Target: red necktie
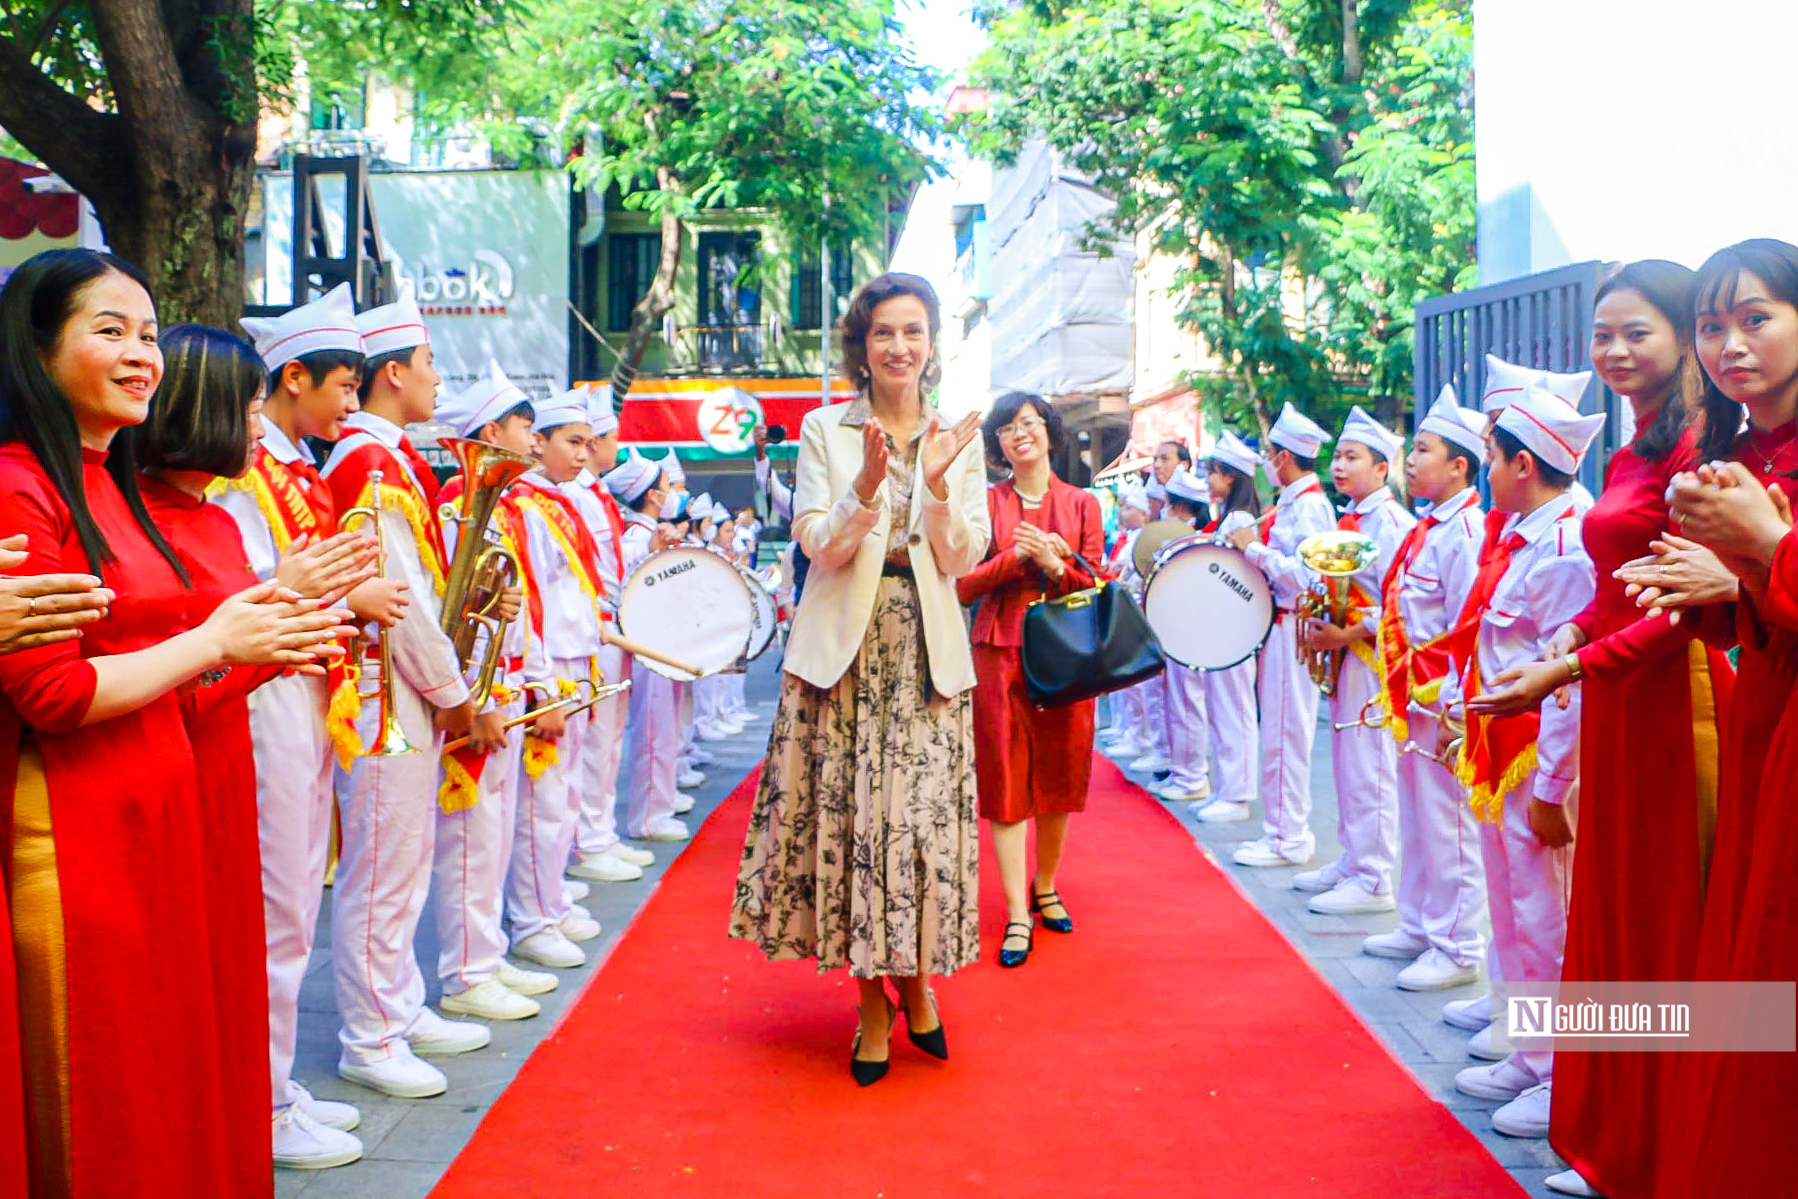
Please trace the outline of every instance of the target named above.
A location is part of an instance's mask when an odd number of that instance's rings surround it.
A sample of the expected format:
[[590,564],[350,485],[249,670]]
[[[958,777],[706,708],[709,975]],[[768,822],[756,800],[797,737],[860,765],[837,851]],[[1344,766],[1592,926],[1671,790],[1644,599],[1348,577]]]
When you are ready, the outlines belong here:
[[1471,658],[1480,622],[1500,581],[1508,568],[1512,554],[1527,543],[1518,532],[1502,535],[1503,527],[1510,514],[1500,511],[1487,513],[1485,538],[1480,555],[1478,572],[1455,627],[1448,637],[1446,648],[1453,659],[1464,666]]
[[439,487],[437,477],[427,461],[406,436],[402,435],[399,444],[399,452],[411,466],[418,485],[429,505],[436,507]]

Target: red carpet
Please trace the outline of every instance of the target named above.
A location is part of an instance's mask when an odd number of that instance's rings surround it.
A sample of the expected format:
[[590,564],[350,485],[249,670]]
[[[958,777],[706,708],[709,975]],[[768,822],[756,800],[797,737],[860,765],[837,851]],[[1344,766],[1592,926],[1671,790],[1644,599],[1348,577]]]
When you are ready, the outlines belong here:
[[1203,856],[1180,824],[1100,758],[1087,814],[1074,820],[1060,886],[1079,928],[1068,937],[1037,931],[1037,950],[1025,968],[1008,972],[993,965],[1004,913],[989,855],[983,870],[983,962],[936,985],[953,1061],[939,1064],[896,1036],[890,1076],[864,1091],[847,1074],[855,992],[842,971],[820,978],[809,963],[766,963],[755,948],[724,936],[754,776],[716,813],[677,862],[558,1031],[537,1050],[434,1192],[443,1199],[537,1196],[919,1199],[926,1197],[1201,1196],[1285,1197],[1516,1196],[1525,1193],[1448,1111],[1426,1095],[1289,945]]

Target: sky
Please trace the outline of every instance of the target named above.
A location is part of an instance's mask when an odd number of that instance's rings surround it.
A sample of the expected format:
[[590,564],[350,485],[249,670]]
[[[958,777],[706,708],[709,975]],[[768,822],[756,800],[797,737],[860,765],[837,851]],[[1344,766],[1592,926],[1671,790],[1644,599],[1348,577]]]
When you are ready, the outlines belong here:
[[977,54],[985,43],[985,33],[966,16],[971,0],[898,0],[898,12],[919,61],[946,75],[958,74]]

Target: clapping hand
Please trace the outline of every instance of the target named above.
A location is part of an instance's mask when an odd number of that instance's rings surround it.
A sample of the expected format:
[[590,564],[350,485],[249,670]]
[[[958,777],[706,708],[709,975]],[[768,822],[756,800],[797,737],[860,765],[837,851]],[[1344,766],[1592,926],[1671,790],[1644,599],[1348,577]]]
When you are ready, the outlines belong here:
[[[1626,562],[1614,572],[1614,577],[1626,583],[1626,593],[1653,616],[1666,612],[1673,623],[1680,621],[1680,608],[1732,601],[1738,597],[1738,574],[1712,550],[1685,538],[1668,534],[1650,543],[1651,555]],[[1744,570],[1754,570],[1751,564],[1741,563]]]
[[322,600],[303,598],[271,581],[244,590],[222,602],[199,628],[211,638],[217,658],[226,665],[279,665],[310,674],[322,674],[325,670],[319,659],[343,656],[343,648],[335,642],[356,632],[345,612],[324,608]]
[[885,432],[878,419],[870,416],[863,427],[863,464],[853,486],[858,499],[865,505],[872,505],[878,490],[887,477],[888,465],[888,450]]
[[924,481],[932,496],[939,500],[946,500],[948,496],[944,480],[948,468],[980,432],[981,416],[971,412],[945,431],[940,413],[932,410],[922,449]]
[[1021,561],[1034,561],[1044,572],[1058,578],[1064,570],[1063,559],[1066,543],[1058,534],[1046,532],[1026,521],[1019,524],[1014,539],[1014,552]]
[[[96,577],[84,574],[50,574],[18,577],[0,577],[0,654],[78,638],[81,626],[103,619],[115,594]],[[27,536],[19,535],[0,540],[0,571],[16,569],[27,561]]]
[[375,538],[361,531],[345,531],[311,545],[309,535],[303,535],[291,543],[276,567],[275,581],[292,591],[309,598],[340,597],[376,574],[378,546]]
[[1739,559],[1770,566],[1779,542],[1792,527],[1791,508],[1776,483],[1770,491],[1743,465],[1732,462],[1701,465],[1696,471],[1677,474],[1669,488],[1668,500],[1684,534],[1712,549],[1723,559]]

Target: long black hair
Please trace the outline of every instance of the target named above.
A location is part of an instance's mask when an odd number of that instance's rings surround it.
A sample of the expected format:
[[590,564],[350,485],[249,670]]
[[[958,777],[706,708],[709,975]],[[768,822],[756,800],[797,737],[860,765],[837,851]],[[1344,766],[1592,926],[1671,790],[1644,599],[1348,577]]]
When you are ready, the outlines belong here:
[[[117,560],[89,510],[83,478],[82,441],[73,410],[45,367],[45,357],[52,354],[87,290],[109,272],[123,275],[151,292],[146,277],[135,266],[115,256],[88,249],[58,249],[38,253],[17,268],[0,291],[0,441],[20,440],[31,450],[67,507],[91,571],[103,577],[103,566]],[[115,439],[105,464],[139,527],[186,584],[188,574],[149,516],[140,494],[132,438]]]
[[[1752,274],[1768,287],[1770,299],[1798,306],[1798,247],[1777,239],[1759,238],[1744,241],[1715,252],[1699,269],[1694,281],[1691,323],[1695,330],[1698,317],[1733,307],[1741,275]],[[1744,407],[1724,394],[1706,372],[1701,388],[1695,388],[1689,398],[1700,426],[1700,461],[1729,459],[1743,420]]]
[[1230,465],[1217,459],[1208,459],[1206,465],[1208,470],[1216,470],[1226,475],[1230,481],[1230,490],[1219,511],[1214,512],[1219,519],[1233,511],[1245,511],[1256,517],[1261,516],[1263,509],[1262,500],[1255,486],[1253,478]]
[[1682,357],[1660,400],[1660,406],[1653,421],[1638,432],[1631,446],[1638,455],[1653,462],[1665,459],[1675,448],[1693,416],[1686,401],[1689,389],[1696,386],[1696,358],[1693,346],[1694,323],[1691,319],[1694,273],[1685,266],[1668,260],[1648,259],[1627,264],[1603,281],[1594,292],[1594,305],[1619,290],[1635,292],[1672,325]]

